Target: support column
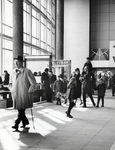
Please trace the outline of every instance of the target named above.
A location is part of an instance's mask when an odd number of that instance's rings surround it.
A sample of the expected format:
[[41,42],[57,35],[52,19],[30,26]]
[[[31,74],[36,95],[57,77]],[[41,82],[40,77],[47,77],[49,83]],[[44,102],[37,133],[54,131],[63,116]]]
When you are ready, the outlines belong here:
[[64,34],[63,36],[64,32],[63,34],[64,28],[63,30],[64,24],[64,0],[56,0],[56,59],[61,59],[59,60],[63,59],[63,51],[64,53],[63,46],[63,40]]
[[1,16],[2,12],[1,14],[2,10],[2,2],[0,0],[0,69],[1,67],[0,72],[0,76],[2,76],[2,61],[3,63],[2,56],[2,37],[1,39],[2,32],[2,28],[1,30],[2,26],[2,14]]
[[23,0],[14,0],[13,3],[13,58],[18,56],[19,55],[23,56]]

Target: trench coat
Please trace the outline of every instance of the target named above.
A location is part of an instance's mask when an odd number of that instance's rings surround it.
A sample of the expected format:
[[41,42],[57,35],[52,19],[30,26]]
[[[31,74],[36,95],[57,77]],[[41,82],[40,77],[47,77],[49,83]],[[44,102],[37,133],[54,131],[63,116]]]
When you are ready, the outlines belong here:
[[31,108],[33,105],[33,101],[29,94],[31,94],[28,92],[31,92],[29,88],[33,86],[35,86],[36,82],[36,80],[34,76],[30,70],[26,68],[21,68],[19,72],[17,73],[16,74],[16,69],[14,69],[12,74],[11,76],[11,80],[12,86],[11,90],[13,102],[13,105],[14,109],[19,109],[17,110],[22,109]]

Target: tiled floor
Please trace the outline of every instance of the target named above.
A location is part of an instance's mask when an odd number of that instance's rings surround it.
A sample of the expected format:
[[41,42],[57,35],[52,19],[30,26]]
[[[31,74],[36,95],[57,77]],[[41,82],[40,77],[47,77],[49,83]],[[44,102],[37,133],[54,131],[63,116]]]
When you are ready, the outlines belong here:
[[[73,119],[67,118],[65,112],[68,106],[64,104],[61,106],[54,103],[49,103],[35,104],[33,109],[34,121],[33,123],[30,109],[27,110],[26,113],[30,123],[30,129],[28,133],[17,132],[13,132],[13,130],[11,127],[13,124],[17,114],[17,110],[7,109],[0,109],[0,150],[115,150],[114,142],[115,140],[115,97],[111,97],[111,91],[107,91],[105,99],[105,107],[94,108],[88,97],[87,102],[87,108],[83,108],[83,107],[79,105],[79,101],[77,102],[77,106],[72,111]],[[94,96],[95,102],[98,99]]]

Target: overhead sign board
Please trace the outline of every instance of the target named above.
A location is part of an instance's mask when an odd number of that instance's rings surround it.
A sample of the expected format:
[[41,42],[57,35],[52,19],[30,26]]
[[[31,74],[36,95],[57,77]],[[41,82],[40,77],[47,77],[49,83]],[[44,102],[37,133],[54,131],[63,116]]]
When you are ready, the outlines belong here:
[[52,67],[65,67],[71,65],[71,60],[56,60],[52,61]]

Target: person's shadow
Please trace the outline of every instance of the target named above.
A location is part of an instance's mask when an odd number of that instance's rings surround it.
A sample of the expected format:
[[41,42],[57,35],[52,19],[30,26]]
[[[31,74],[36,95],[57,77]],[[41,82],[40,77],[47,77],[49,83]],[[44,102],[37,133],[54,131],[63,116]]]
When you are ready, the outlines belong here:
[[31,132],[30,134],[28,130],[28,132],[24,131],[26,132],[20,132],[18,140],[21,142],[23,143],[21,144],[25,145],[21,147],[29,147],[29,148],[33,146],[34,145],[35,145],[40,142],[40,141],[44,139],[44,137],[39,133],[33,133]]

